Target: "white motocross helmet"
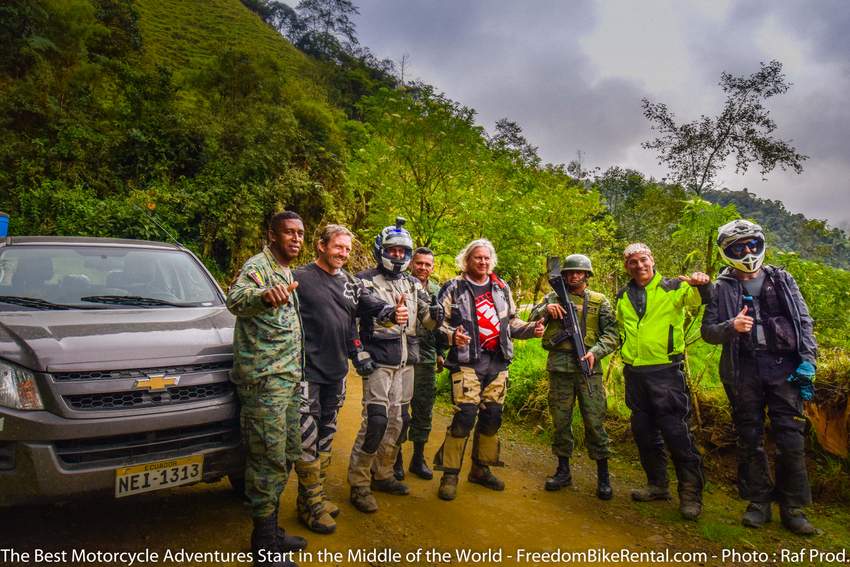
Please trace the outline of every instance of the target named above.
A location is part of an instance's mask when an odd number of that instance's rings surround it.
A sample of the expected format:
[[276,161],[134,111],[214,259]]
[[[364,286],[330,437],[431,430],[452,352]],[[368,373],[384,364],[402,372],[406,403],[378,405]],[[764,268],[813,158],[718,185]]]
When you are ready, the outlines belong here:
[[[388,226],[383,229],[376,238],[373,247],[373,254],[377,262],[387,271],[393,273],[400,273],[407,268],[411,260],[413,248],[413,242],[410,233],[403,226],[406,220],[401,217],[397,217],[395,226]],[[403,259],[392,258],[387,255],[387,249],[396,246],[401,246],[406,250]]]
[[751,273],[758,271],[763,264],[765,253],[765,244],[763,231],[761,226],[744,219],[738,219],[721,226],[718,230],[717,244],[720,249],[721,256],[732,267],[742,272]]

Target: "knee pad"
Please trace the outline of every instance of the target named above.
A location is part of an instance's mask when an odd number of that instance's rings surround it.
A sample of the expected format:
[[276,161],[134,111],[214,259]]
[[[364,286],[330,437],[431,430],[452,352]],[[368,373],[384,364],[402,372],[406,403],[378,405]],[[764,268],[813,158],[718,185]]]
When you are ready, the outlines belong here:
[[461,438],[467,437],[472,430],[474,425],[477,411],[477,407],[473,404],[459,404],[460,411],[456,412],[454,416],[449,430],[452,437]]
[[501,404],[491,403],[487,403],[484,408],[479,411],[478,422],[478,429],[480,434],[491,436],[497,433],[501,424],[502,408]]
[[363,441],[362,450],[367,453],[372,454],[376,452],[378,448],[386,430],[388,422],[387,410],[384,406],[373,404],[367,404],[367,425],[364,442]]

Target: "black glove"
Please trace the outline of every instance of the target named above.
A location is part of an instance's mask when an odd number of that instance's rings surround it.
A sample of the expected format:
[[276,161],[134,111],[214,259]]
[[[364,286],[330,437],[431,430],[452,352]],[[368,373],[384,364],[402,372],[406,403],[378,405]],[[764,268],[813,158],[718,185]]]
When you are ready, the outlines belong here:
[[436,295],[432,295],[431,300],[429,307],[429,315],[431,319],[435,321],[438,326],[442,324],[445,316],[445,312],[442,305],[438,303]]
[[377,367],[370,354],[366,350],[362,350],[357,353],[354,363],[356,371],[361,377],[365,378],[372,374],[376,369]]

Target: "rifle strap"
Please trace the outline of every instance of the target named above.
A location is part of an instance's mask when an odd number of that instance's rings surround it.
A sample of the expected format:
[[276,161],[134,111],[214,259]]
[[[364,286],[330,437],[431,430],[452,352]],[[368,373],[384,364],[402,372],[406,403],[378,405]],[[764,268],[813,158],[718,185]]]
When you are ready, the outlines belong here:
[[588,294],[586,288],[583,293],[582,315],[581,322],[581,329],[582,335],[581,340],[584,341],[586,336],[586,326],[588,307]]

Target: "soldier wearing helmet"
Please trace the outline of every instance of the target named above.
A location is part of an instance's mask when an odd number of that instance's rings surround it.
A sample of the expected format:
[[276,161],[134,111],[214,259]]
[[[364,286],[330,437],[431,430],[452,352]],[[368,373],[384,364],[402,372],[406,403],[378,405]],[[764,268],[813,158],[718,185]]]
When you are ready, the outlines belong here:
[[377,266],[357,274],[366,288],[388,303],[406,307],[410,317],[405,324],[386,325],[370,317],[361,317],[359,321],[359,336],[366,354],[375,363],[366,367],[358,365],[358,371],[364,376],[362,423],[353,448],[349,465],[348,480],[351,487],[351,503],[363,513],[375,512],[378,506],[372,490],[397,495],[409,494],[408,487],[394,477],[393,467],[410,420],[409,407],[413,392],[414,371],[411,362],[416,362],[417,354],[411,351],[419,322],[432,331],[442,323],[443,310],[438,304],[429,302],[429,296],[417,279],[405,272],[412,256],[413,242],[409,232],[403,227],[405,220],[397,217],[395,225],[384,228],[375,239],[373,251]]
[[[805,302],[793,277],[783,269],[763,264],[765,252],[764,235],[761,226],[741,218],[718,228],[717,246],[728,265],[718,276],[713,296],[704,315],[701,329],[702,337],[709,343],[722,345],[720,375],[731,406],[738,442],[738,483],[740,496],[750,502],[741,522],[747,527],[758,528],[771,520],[771,501],[778,500],[782,525],[793,532],[802,535],[811,535],[817,532],[801,510],[812,501],[805,463],[805,419],[803,413],[803,400],[812,400],[817,348],[813,332],[813,322]],[[765,409],[769,415],[776,446],[774,483],[771,478],[764,444],[764,425]]]
[[576,307],[587,350],[585,357],[594,373],[587,379],[582,373],[572,340],[553,341],[563,330],[562,322],[565,312],[554,292],[549,293],[532,312],[531,320],[544,319],[546,325],[542,341],[543,348],[548,350],[547,368],[549,376],[549,408],[553,423],[554,433],[552,450],[558,461],[556,472],[544,482],[546,490],[558,490],[571,484],[570,460],[574,444],[571,426],[574,406],[577,398],[584,424],[587,454],[597,465],[597,496],[605,501],[613,497],[608,473],[609,439],[604,427],[604,422],[607,406],[605,391],[603,386],[600,360],[618,348],[618,336],[615,316],[609,301],[603,294],[589,289],[587,279],[593,275],[592,263],[588,257],[580,254],[572,254],[563,259],[561,274],[566,284],[570,299]]

